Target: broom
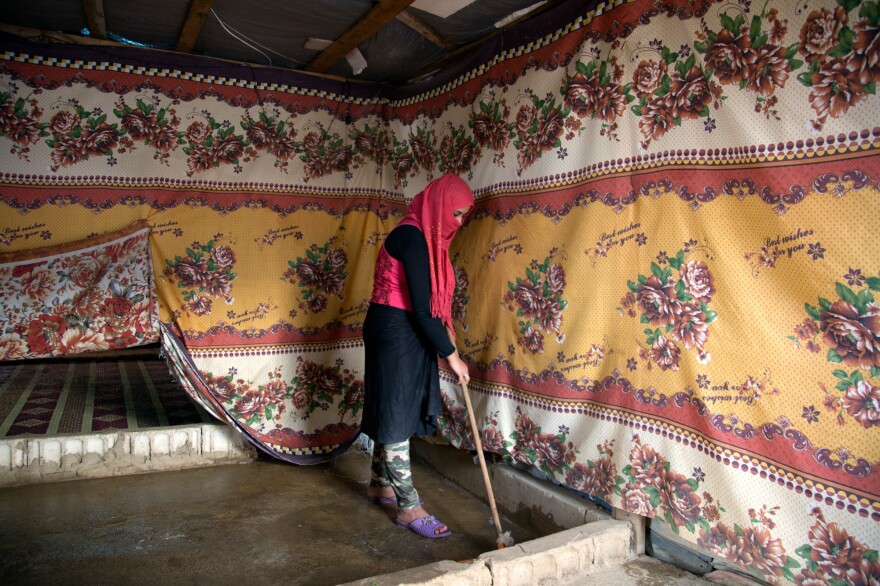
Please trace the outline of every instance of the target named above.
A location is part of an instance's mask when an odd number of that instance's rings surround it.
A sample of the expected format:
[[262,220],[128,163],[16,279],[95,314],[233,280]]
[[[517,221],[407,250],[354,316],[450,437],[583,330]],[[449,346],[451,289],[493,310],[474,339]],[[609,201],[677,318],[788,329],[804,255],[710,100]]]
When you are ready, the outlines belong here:
[[514,545],[514,540],[509,532],[502,532],[501,522],[497,509],[485,459],[483,452],[480,436],[471,401],[467,384],[463,382],[462,386],[473,437],[487,493],[488,500],[497,534],[496,542],[499,550]]

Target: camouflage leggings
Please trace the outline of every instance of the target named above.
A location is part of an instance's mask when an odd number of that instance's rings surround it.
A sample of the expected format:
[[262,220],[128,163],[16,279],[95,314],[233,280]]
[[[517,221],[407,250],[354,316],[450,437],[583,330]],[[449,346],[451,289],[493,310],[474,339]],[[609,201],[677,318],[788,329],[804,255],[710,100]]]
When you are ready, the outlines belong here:
[[391,487],[397,499],[399,510],[410,509],[419,506],[419,495],[413,486],[409,450],[409,440],[399,443],[383,445],[376,443],[373,451],[370,486],[380,488]]

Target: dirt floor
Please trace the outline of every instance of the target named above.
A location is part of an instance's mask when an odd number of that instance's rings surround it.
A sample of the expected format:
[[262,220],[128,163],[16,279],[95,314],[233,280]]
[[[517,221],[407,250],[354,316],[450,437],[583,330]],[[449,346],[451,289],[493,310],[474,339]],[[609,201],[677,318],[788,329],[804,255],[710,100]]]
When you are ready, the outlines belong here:
[[[446,539],[428,540],[392,523],[393,510],[365,502],[365,493],[369,470],[369,455],[352,450],[334,462],[310,467],[301,467],[263,459],[250,464],[92,480],[83,480],[0,489],[0,584],[292,584],[313,585],[336,584],[444,560],[468,560],[497,547],[489,507],[418,460],[414,461],[414,479],[428,511],[450,526],[454,534]],[[504,519],[503,525],[519,543],[539,536]]]

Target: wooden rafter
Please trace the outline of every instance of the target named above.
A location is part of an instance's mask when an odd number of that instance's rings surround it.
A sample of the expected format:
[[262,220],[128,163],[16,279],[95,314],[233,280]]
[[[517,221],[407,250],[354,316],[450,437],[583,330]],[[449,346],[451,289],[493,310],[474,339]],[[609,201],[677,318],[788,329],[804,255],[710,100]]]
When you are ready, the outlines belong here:
[[431,42],[440,47],[449,50],[455,50],[457,46],[441,36],[422,20],[406,10],[403,10],[395,17],[404,24],[417,32]]
[[91,36],[101,39],[107,39],[107,34],[104,10],[104,4],[103,0],[82,0],[83,9],[87,26]]
[[176,51],[187,53],[191,52],[198,38],[212,8],[213,0],[192,0],[176,46]]
[[368,39],[397,16],[403,10],[415,0],[380,0],[365,16],[321,53],[303,69],[307,72],[324,73],[361,43]]
[[477,40],[459,47],[445,56],[414,73],[409,79],[416,79],[425,75],[442,69],[461,58],[482,45],[492,38],[513,27],[524,21],[531,19],[536,16],[559,4],[565,0],[550,0],[545,4],[528,13],[524,14],[515,20],[500,28]]

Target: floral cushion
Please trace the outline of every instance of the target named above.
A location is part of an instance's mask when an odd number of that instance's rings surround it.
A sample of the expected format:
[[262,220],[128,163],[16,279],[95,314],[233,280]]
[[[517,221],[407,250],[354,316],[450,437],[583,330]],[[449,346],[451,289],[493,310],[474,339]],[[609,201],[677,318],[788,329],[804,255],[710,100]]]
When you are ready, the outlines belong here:
[[38,249],[0,254],[0,353],[0,360],[15,360],[75,354],[84,352],[120,349],[155,342],[159,337],[157,310],[149,248],[149,228],[144,220],[124,229],[73,243]]

